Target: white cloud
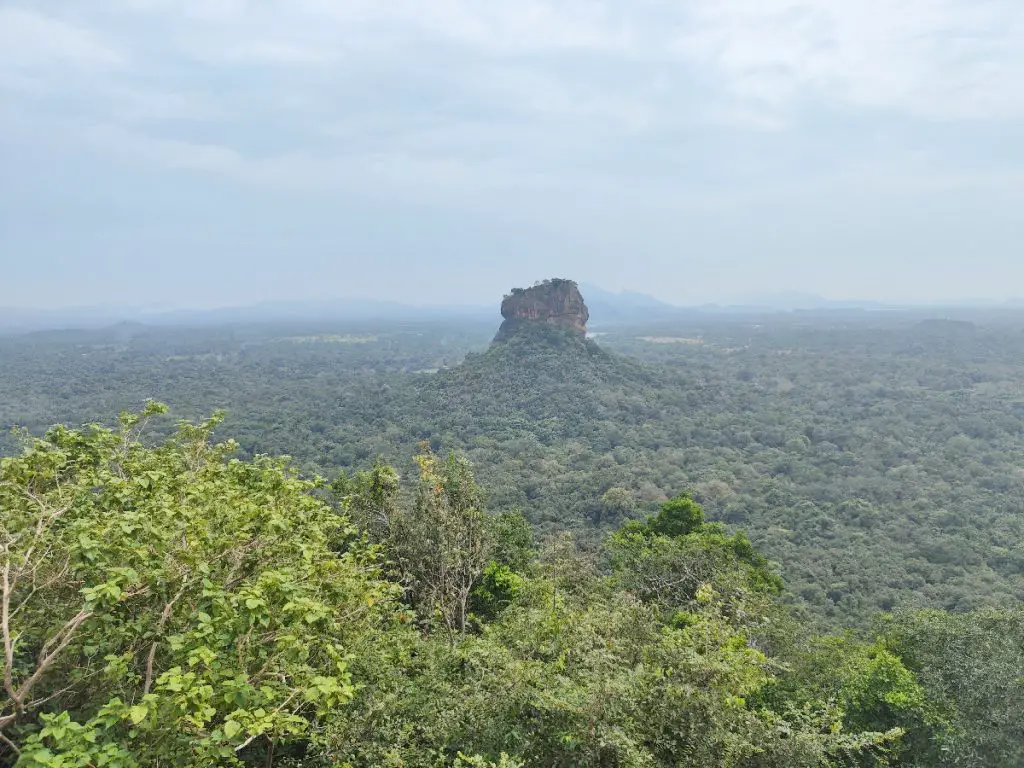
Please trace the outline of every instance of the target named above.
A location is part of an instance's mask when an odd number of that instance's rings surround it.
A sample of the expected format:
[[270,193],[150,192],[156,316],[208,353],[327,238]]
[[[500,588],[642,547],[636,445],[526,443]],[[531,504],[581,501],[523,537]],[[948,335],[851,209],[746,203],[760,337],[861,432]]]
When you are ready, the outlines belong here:
[[679,40],[679,48],[699,70],[720,74],[728,91],[740,100],[784,109],[798,102],[885,110],[924,119],[1018,119],[1024,117],[1024,91],[1015,85],[1024,75],[1024,7],[1014,0],[863,0],[851,3],[839,0],[702,0],[692,6],[694,28]]
[[50,16],[15,7],[0,8],[0,72],[5,71],[45,67],[56,64],[94,69],[117,67],[126,63],[124,54],[101,39],[89,30]]
[[239,173],[244,166],[243,158],[231,147],[150,136],[111,125],[94,125],[83,130],[84,137],[91,143],[109,153],[138,158],[171,168],[229,173]]
[[[96,144],[153,163],[269,183],[346,183],[360,174],[401,186],[405,167],[449,185],[487,185],[489,179],[592,187],[598,178],[663,194],[666,179],[690,189],[710,177],[731,180],[754,174],[764,183],[808,140],[807,115],[854,116],[881,125],[892,116],[918,121],[1004,121],[1024,118],[1024,14],[1017,0],[540,0],[154,0],[52,0],[45,16],[14,3],[0,12],[0,92],[27,118],[61,125],[61,104],[78,119],[67,121],[69,135],[84,125],[106,125],[107,137]],[[859,162],[855,136],[818,167],[787,169],[789,175],[830,173]],[[762,135],[780,136],[793,136],[789,155],[757,157]],[[93,74],[69,83],[68,68]],[[889,152],[913,151],[896,143]]]
[[441,0],[428,4],[405,0],[394,4],[376,4],[383,16],[461,43],[472,45],[488,53],[519,52],[584,51],[589,50],[604,53],[632,50],[637,42],[626,24],[622,24],[609,3],[578,0],[519,0],[515,2],[467,2],[463,0]]
[[241,35],[274,33],[279,40],[304,41],[328,48],[338,44],[366,42],[368,34],[390,42],[401,36],[412,42],[429,39],[471,46],[488,54],[543,52],[558,50],[592,50],[601,52],[635,49],[637,42],[621,4],[591,0],[498,0],[486,3],[469,0],[436,0],[428,4],[417,0],[390,0],[386,3],[369,0],[297,0],[254,3],[243,0],[130,0],[120,3],[108,0],[109,5],[123,5],[187,22],[218,26]]

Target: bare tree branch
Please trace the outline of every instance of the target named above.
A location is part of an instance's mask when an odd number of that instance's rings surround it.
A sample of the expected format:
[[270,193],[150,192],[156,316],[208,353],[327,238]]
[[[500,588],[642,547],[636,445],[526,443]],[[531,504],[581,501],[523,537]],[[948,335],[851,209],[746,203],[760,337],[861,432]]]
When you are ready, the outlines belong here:
[[16,705],[18,701],[13,682],[14,654],[13,640],[10,630],[10,599],[11,595],[10,574],[10,560],[8,555],[3,569],[2,584],[2,596],[0,596],[0,632],[4,648],[4,669],[3,680],[4,688],[8,695]]
[[[13,698],[17,707],[21,709],[24,701],[35,685],[52,665],[57,657],[70,643],[76,630],[89,618],[93,615],[90,611],[80,611],[77,615],[67,622],[56,635],[47,642],[40,653],[39,661],[36,669],[30,677],[19,686]],[[47,649],[52,648],[47,654]]]
[[153,681],[155,657],[159,641],[159,636],[167,622],[172,615],[174,606],[186,591],[188,584],[188,578],[185,581],[180,589],[172,599],[165,605],[156,629],[156,637],[151,644],[147,659],[145,683],[144,684],[144,695],[149,693],[151,689]]
[[[0,740],[5,744],[14,752],[15,756],[20,757],[21,753],[20,749],[0,731]],[[0,728],[3,728],[3,723],[0,721]]]

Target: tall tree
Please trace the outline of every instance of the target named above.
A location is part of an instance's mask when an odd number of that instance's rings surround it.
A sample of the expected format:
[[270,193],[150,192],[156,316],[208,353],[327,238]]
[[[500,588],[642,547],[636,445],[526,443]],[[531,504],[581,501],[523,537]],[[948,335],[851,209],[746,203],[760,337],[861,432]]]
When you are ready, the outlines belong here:
[[442,461],[425,446],[416,459],[420,474],[413,506],[408,512],[398,516],[392,527],[392,554],[398,562],[402,580],[422,620],[431,624],[436,618],[452,633],[465,634],[470,596],[488,561],[488,525],[483,505],[483,493],[474,480],[471,464],[463,457],[452,454]]

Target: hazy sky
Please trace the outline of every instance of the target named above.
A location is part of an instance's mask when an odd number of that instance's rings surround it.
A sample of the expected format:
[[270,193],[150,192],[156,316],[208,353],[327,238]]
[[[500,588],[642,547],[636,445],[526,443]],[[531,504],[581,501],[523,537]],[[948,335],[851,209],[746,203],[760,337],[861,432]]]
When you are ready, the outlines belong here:
[[546,276],[563,276],[688,303],[797,289],[836,298],[919,300],[1024,296],[1024,2],[1015,0],[146,0],[2,0],[0,18],[0,305],[139,304],[210,306],[274,299],[365,297],[436,303],[480,300]]

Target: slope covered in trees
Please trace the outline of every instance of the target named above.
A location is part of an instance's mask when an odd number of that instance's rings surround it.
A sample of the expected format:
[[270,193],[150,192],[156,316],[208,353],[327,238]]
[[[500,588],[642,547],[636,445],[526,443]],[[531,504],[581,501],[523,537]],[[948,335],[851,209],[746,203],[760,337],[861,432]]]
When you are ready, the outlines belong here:
[[[783,568],[798,597],[834,620],[862,618],[913,600],[963,610],[990,605],[1010,605],[1024,597],[1024,499],[1020,477],[1022,413],[1004,393],[982,381],[972,390],[924,387],[920,378],[903,385],[885,384],[850,360],[825,375],[826,362],[798,350],[755,349],[756,364],[737,365],[728,353],[695,355],[680,369],[640,364],[575,337],[537,330],[494,348],[432,378],[376,396],[372,418],[360,424],[359,403],[372,397],[365,391],[348,400],[357,453],[399,455],[420,438],[466,450],[480,468],[496,507],[522,509],[542,531],[571,527],[599,531],[655,507],[677,488],[689,488],[718,520],[747,529]],[[921,376],[917,363],[894,351],[888,365],[906,366],[903,376]],[[791,357],[810,358],[809,370],[791,365]]]
[[705,520],[701,507],[688,496],[673,497],[649,518],[627,522],[587,554],[564,536],[537,538],[521,515],[489,512],[468,461],[455,454],[440,458],[424,446],[416,458],[418,471],[405,490],[388,464],[326,483],[304,480],[284,461],[263,457],[241,461],[235,441],[213,442],[219,416],[198,424],[182,423],[167,441],[145,440],[142,429],[165,408],[152,404],[141,414],[123,416],[119,428],[55,429],[0,465],[0,585],[5,699],[0,704],[0,765],[34,766],[500,766],[728,766],[735,768],[893,765],[931,767],[1019,764],[1022,695],[1018,672],[1024,637],[1017,612],[954,617],[938,612],[896,615],[863,643],[848,637],[815,637],[787,614],[777,573],[746,539]]
[[222,406],[244,457],[261,452],[293,455],[302,468],[334,477],[340,469],[367,468],[381,454],[409,476],[417,443],[426,439],[435,451],[462,450],[473,460],[494,510],[520,509],[542,533],[572,528],[595,541],[628,518],[649,514],[681,488],[690,491],[712,518],[743,529],[779,565],[795,602],[826,623],[867,625],[876,611],[920,604],[958,610],[1014,605],[1024,594],[1024,394],[1024,323],[1019,316],[979,316],[974,324],[923,321],[921,317],[865,314],[836,317],[694,318],[650,328],[613,328],[587,344],[549,334],[488,349],[495,325],[231,327],[174,331],[127,327],[101,332],[38,335],[0,341],[0,424],[22,424],[38,434],[52,421],[81,424],[158,397],[193,419]]

